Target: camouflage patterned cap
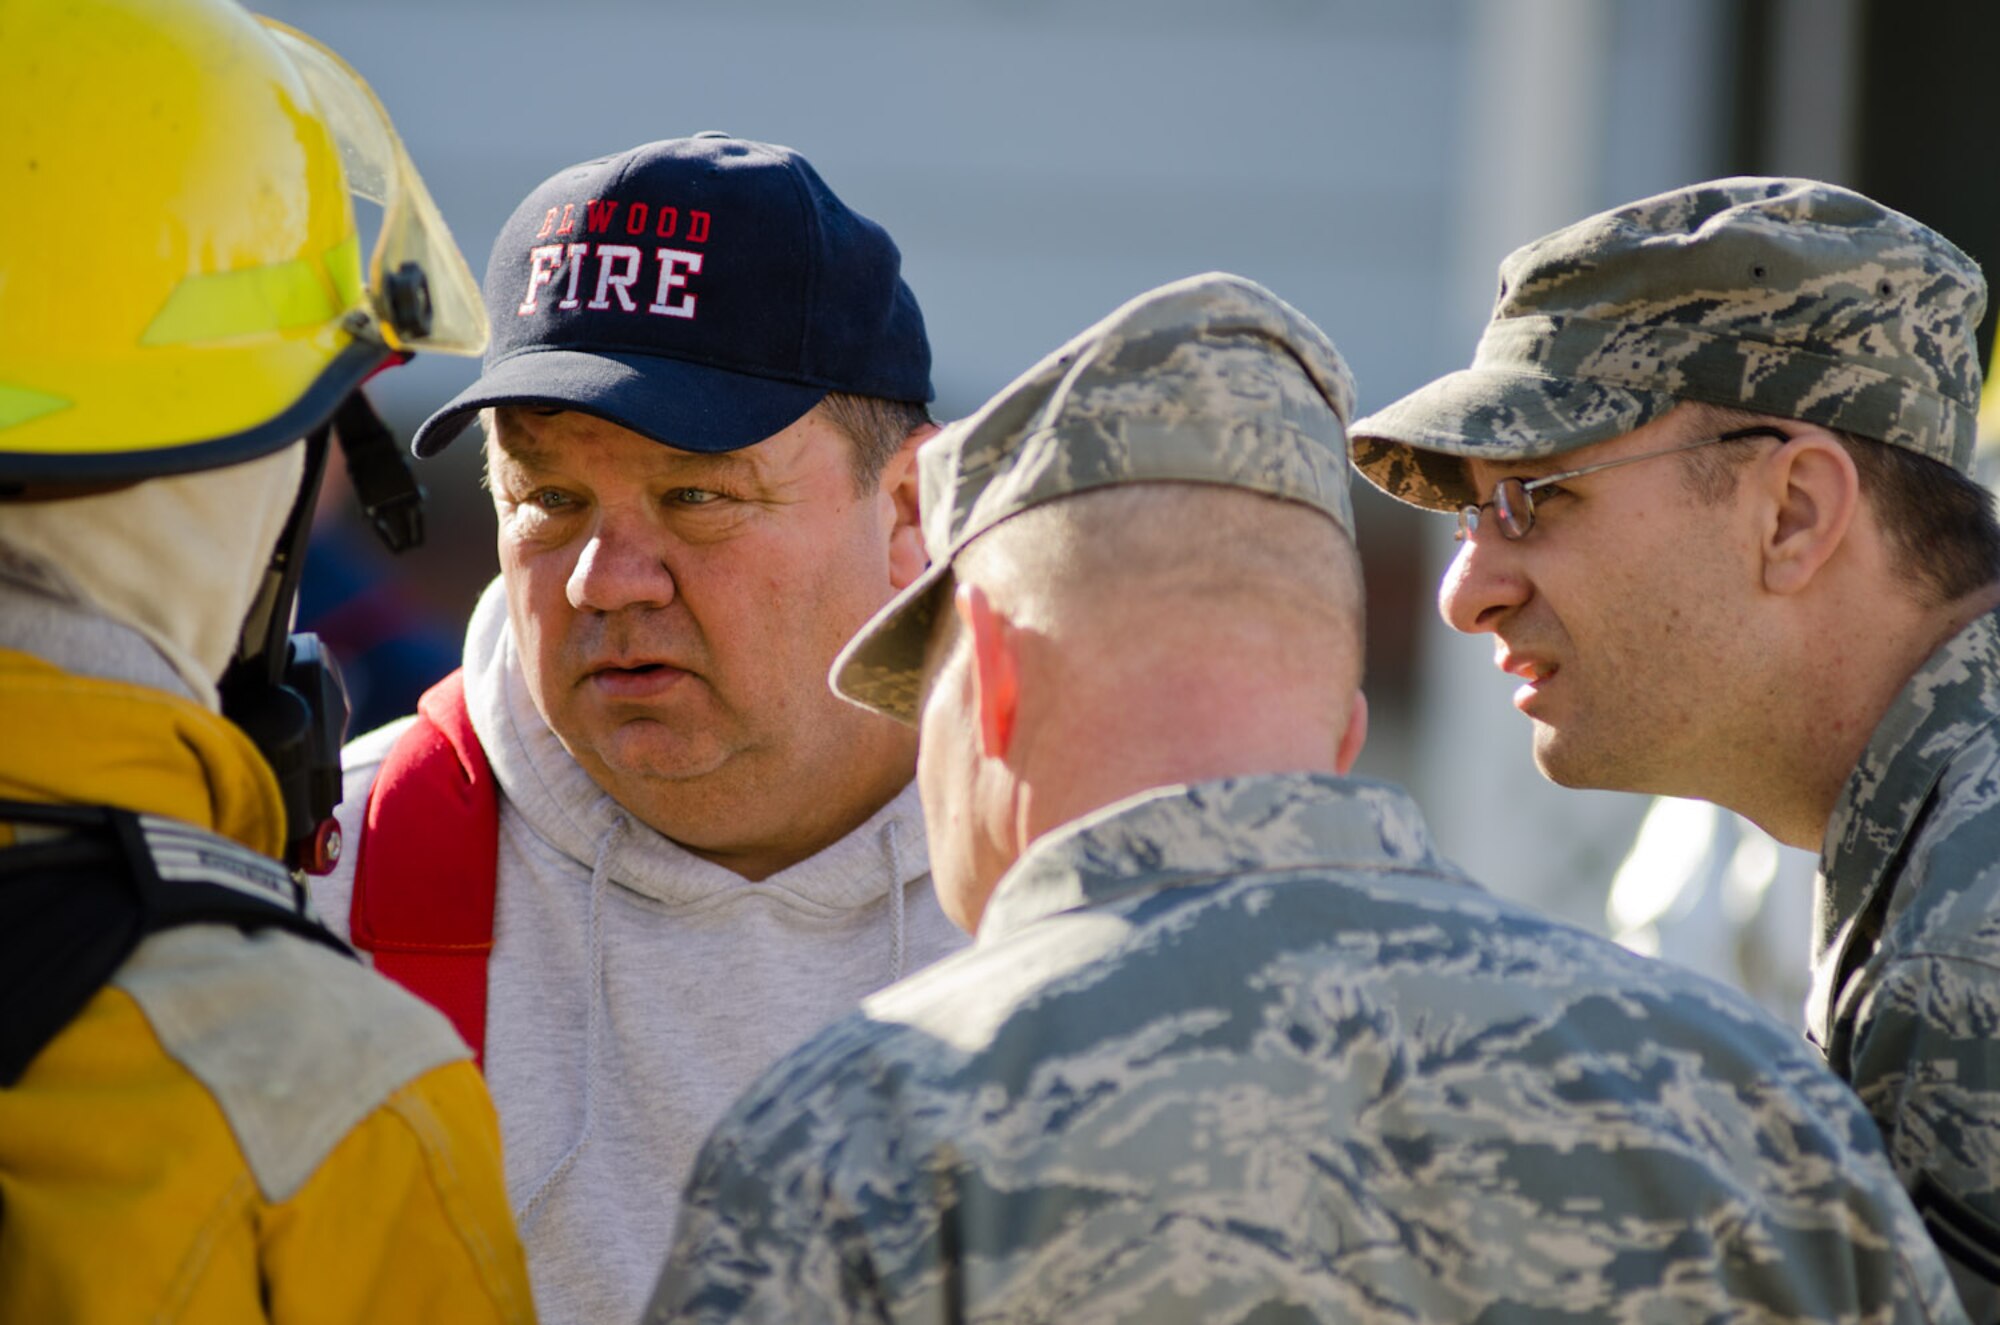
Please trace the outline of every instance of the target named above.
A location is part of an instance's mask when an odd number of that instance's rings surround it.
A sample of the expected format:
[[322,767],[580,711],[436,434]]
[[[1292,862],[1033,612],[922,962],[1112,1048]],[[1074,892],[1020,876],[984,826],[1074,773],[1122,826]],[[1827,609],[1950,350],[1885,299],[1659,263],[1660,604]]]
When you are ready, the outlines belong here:
[[1266,289],[1241,277],[1213,272],[1162,286],[1133,299],[1047,357],[966,418],[941,431],[919,451],[922,524],[931,566],[851,639],[831,668],[832,688],[845,699],[912,724],[917,719],[921,667],[935,612],[948,600],[952,559],[971,542],[1006,519],[1034,506],[1099,488],[1135,482],[1197,482],[1245,488],[1313,506],[1352,532],[1345,424],[1352,410],[1353,380],[1338,351],[1312,322]]
[[1501,264],[1497,302],[1470,369],[1448,375],[1353,425],[1353,459],[1368,480],[1407,503],[1445,510],[1473,501],[1458,457],[1525,459],[1556,454],[1622,435],[1690,400],[1817,423],[1902,447],[1966,471],[1970,465],[1981,376],[1975,341],[1986,288],[1976,263],[1936,232],[1849,189],[1804,179],[1734,178],[1689,186],[1593,216],[1520,248]]

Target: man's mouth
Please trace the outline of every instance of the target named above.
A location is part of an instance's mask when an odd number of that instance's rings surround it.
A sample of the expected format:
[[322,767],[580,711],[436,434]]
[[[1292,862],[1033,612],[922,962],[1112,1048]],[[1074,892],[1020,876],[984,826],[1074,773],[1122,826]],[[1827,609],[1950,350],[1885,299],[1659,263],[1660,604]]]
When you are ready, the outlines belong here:
[[1525,711],[1527,706],[1547,683],[1558,674],[1560,667],[1556,663],[1523,655],[1512,654],[1503,648],[1495,663],[1504,673],[1518,677],[1525,683],[1514,692],[1513,701],[1516,707]]
[[593,668],[587,675],[587,683],[603,694],[617,698],[647,698],[663,693],[691,674],[664,662],[635,661],[628,664],[608,664]]

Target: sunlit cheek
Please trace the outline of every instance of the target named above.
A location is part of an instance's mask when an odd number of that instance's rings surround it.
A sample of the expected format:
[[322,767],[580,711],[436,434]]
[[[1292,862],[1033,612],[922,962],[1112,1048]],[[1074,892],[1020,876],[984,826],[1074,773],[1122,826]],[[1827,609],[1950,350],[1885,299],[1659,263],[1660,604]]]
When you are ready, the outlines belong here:
[[503,570],[520,565],[533,544],[530,530],[533,518],[525,507],[509,506],[496,506],[497,526],[496,549]]
[[932,685],[919,717],[918,786],[928,814],[942,823],[955,805],[962,805],[970,790],[960,724],[957,720],[960,680],[957,667],[948,664],[945,672]]
[[541,607],[559,609],[578,554],[572,539],[573,526],[560,524],[551,513],[529,502],[516,505],[495,503],[498,522],[496,549],[501,571],[509,581],[511,598],[528,597]]
[[973,837],[970,826],[970,771],[965,767],[962,752],[927,724],[920,748],[918,786],[932,840],[931,852],[936,883],[948,914],[962,926],[965,918],[960,900],[970,891],[975,873]]
[[940,784],[936,758],[920,755],[918,769],[918,787],[928,823],[940,826],[944,823],[938,796]]
[[501,541],[525,545],[548,540],[552,535],[553,515],[542,507],[528,501],[503,508],[500,512]]
[[942,793],[946,785],[945,755],[946,745],[939,733],[935,703],[926,706],[921,720],[917,772],[920,795],[925,804],[927,814],[941,814],[943,807],[941,803]]

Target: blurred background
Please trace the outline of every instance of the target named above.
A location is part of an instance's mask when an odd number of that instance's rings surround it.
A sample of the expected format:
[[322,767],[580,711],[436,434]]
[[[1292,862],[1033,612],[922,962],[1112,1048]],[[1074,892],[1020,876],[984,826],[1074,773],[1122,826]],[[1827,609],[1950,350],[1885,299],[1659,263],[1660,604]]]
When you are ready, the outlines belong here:
[[[1506,251],[1595,210],[1703,178],[1736,173],[1804,174],[1851,185],[1936,227],[1989,266],[2000,253],[2000,182],[1984,163],[1992,113],[1983,89],[2000,39],[2000,7],[1987,0],[996,0],[782,0],[705,7],[660,0],[252,0],[336,48],[369,80],[390,110],[475,272],[519,198],[559,167],[646,141],[717,128],[801,150],[842,197],[896,237],[932,334],[940,419],[965,414],[1048,350],[1141,289],[1202,270],[1231,269],[1268,285],[1325,327],[1356,370],[1364,413],[1469,360]],[[1705,806],[1555,789],[1540,779],[1488,641],[1453,636],[1437,619],[1432,592],[1450,551],[1450,521],[1402,507],[1357,482],[1360,534],[1370,587],[1371,742],[1358,771],[1411,786],[1446,849],[1497,890],[1736,982],[1795,1025],[1803,989],[1812,860]],[[433,500],[430,545],[396,560],[376,547],[341,490],[330,492],[305,614],[344,657],[363,729],[410,709],[414,691],[455,664],[460,627],[496,562],[474,444],[419,467]],[[470,362],[430,357],[378,379],[371,394],[401,436],[476,374]]]

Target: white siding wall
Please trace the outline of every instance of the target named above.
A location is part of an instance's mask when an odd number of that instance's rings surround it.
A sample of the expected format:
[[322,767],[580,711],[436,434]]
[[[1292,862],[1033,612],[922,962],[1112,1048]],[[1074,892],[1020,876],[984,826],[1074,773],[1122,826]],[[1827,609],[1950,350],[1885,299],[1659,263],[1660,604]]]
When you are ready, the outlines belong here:
[[[259,7],[328,41],[368,77],[392,112],[477,273],[503,218],[533,183],[572,160],[712,127],[798,147],[848,201],[896,235],[933,332],[941,414],[964,412],[1060,341],[1145,286],[1214,267],[1260,279],[1322,323],[1352,362],[1367,410],[1467,361],[1504,251],[1583,212],[1710,174],[1726,92],[1718,0],[1076,0],[858,0],[697,6],[665,0],[268,0]],[[1634,799],[1556,792],[1529,770],[1526,733],[1484,643],[1449,636],[1420,595],[1422,666],[1417,722],[1383,722],[1363,770],[1412,782],[1447,846],[1495,884],[1601,926],[1604,888],[1642,807]],[[382,380],[377,397],[407,420],[469,380],[470,365],[431,359]],[[448,518],[479,520],[467,479],[433,476]],[[1397,543],[1428,562],[1420,582],[1434,585],[1448,542],[1405,531]],[[1363,521],[1396,516],[1371,502]]]

